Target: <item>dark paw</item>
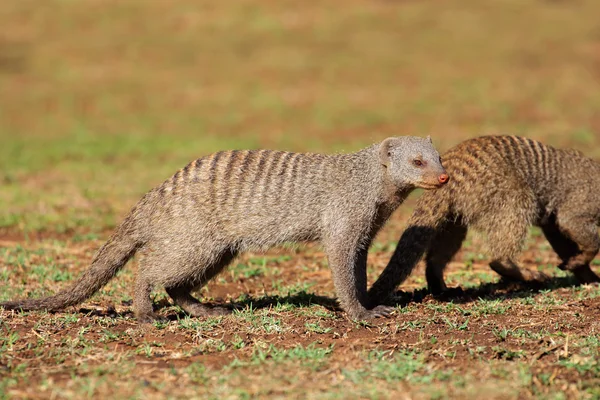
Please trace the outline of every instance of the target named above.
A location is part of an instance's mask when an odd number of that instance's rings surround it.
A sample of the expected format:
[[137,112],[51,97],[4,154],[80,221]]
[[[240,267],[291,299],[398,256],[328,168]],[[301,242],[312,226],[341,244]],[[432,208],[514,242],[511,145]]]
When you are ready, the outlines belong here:
[[364,309],[359,312],[355,313],[349,313],[352,319],[357,320],[372,320],[370,319],[389,317],[395,310],[393,306],[380,305],[368,310]]
[[542,272],[535,270],[525,270],[523,273],[526,282],[539,282],[541,283],[550,280],[550,276]]
[[368,311],[373,318],[387,317],[390,317],[393,312],[395,311],[395,307],[383,305],[379,305]]
[[600,283],[600,277],[591,270],[589,266],[584,266],[577,269],[573,270],[573,273],[577,279],[581,284],[595,284]]

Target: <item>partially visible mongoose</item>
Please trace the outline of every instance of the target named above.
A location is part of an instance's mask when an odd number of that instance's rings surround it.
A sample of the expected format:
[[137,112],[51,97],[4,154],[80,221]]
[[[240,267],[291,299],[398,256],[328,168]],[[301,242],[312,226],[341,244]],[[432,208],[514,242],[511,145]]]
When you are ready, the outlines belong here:
[[334,155],[299,153],[265,150],[223,151],[195,160],[143,197],[94,257],[90,268],[69,288],[47,298],[18,300],[0,304],[5,309],[38,310],[54,310],[77,304],[90,297],[110,280],[137,251],[141,254],[135,285],[133,304],[138,321],[149,322],[155,318],[150,294],[154,286],[163,286],[175,303],[193,317],[226,313],[226,308],[211,308],[201,303],[190,293],[210,281],[241,252],[252,250],[260,251],[285,242],[319,241],[324,245],[338,298],[343,308],[352,319],[365,319],[388,315],[392,309],[384,306],[366,308],[367,282],[366,271],[367,251],[374,236],[392,213],[415,187],[432,189],[442,185],[449,179],[429,138],[405,136],[390,138],[355,153]]
[[493,270],[506,278],[525,281],[546,279],[545,275],[537,271],[519,268],[515,262],[531,225],[539,226],[552,247],[562,260],[559,268],[573,272],[581,283],[600,282],[600,278],[590,269],[590,263],[598,252],[600,244],[597,229],[600,218],[600,164],[574,150],[560,150],[530,139],[514,136],[485,136],[464,141],[442,155],[442,163],[453,180],[435,192],[424,193],[418,200],[411,218],[388,265],[369,292],[369,300],[379,305],[408,275],[426,252],[426,276],[429,289],[435,295],[447,290],[443,277],[444,268],[461,247],[469,226],[485,234]]

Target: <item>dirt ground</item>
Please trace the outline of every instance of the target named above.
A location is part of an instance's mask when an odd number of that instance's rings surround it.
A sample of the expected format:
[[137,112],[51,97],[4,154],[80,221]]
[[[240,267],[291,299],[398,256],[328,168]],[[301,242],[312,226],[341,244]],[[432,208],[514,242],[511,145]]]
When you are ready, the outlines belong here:
[[[68,286],[88,266],[93,254],[142,195],[193,159],[222,149],[267,148],[295,151],[350,152],[393,135],[429,135],[442,152],[464,139],[485,134],[509,133],[526,136],[558,147],[573,147],[600,159],[600,3],[596,0],[508,0],[489,2],[474,0],[391,1],[387,0],[235,1],[179,0],[177,4],[131,0],[46,1],[0,1],[0,300],[49,295]],[[197,295],[208,303],[235,306],[236,312],[227,317],[189,318],[159,289],[153,295],[158,313],[169,320],[141,328],[132,317],[131,298],[136,259],[96,295],[78,306],[57,313],[0,311],[0,399],[162,398],[237,399],[261,398],[360,399],[600,399],[600,366],[599,287],[577,285],[573,278],[555,267],[559,262],[537,229],[533,229],[520,264],[546,272],[552,279],[536,286],[502,282],[488,267],[482,239],[473,234],[446,271],[448,285],[463,288],[452,297],[434,298],[427,293],[422,265],[398,289],[393,316],[364,323],[351,321],[338,309],[324,252],[316,245],[274,249],[265,254],[244,254]],[[369,282],[373,282],[388,261],[414,204],[414,196],[398,210],[369,253]]]
[[[525,267],[538,268],[554,276],[549,282],[535,286],[498,281],[473,248],[481,248],[475,235],[446,271],[451,286],[462,285],[463,292],[447,298],[433,298],[424,287],[422,265],[396,295],[397,312],[391,317],[364,323],[349,321],[336,305],[331,278],[321,251],[314,244],[294,249],[276,249],[266,254],[245,254],[198,295],[211,304],[234,304],[239,310],[229,317],[189,318],[158,290],[155,296],[156,309],[170,321],[140,328],[133,317],[130,298],[135,261],[97,297],[59,313],[32,312],[27,314],[1,311],[2,348],[0,362],[4,394],[7,398],[153,397],[242,398],[258,397],[323,398],[444,398],[448,397],[489,398],[596,398],[600,380],[598,361],[600,289],[594,286],[578,286],[571,277],[552,267],[558,260],[535,231],[522,260]],[[37,264],[50,256],[58,266],[72,266],[74,275],[85,267],[101,240],[75,242],[67,236],[40,235],[25,242],[15,234],[2,236],[5,265],[11,265],[8,283],[22,293],[43,293],[65,287],[68,282],[55,278],[33,281]],[[370,279],[387,263],[395,229],[406,217],[400,213],[379,239],[389,247],[376,245],[369,257]]]

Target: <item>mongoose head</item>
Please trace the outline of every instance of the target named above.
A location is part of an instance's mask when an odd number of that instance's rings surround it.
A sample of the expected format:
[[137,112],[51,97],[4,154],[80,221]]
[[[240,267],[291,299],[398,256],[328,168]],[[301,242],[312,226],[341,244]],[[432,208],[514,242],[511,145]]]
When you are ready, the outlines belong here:
[[404,136],[400,137],[392,137],[384,140],[380,145],[380,160],[393,184],[400,188],[414,187],[427,189],[431,189],[439,187],[445,184],[449,180],[449,176],[441,163],[440,155],[433,145],[430,137],[425,138],[410,136]]

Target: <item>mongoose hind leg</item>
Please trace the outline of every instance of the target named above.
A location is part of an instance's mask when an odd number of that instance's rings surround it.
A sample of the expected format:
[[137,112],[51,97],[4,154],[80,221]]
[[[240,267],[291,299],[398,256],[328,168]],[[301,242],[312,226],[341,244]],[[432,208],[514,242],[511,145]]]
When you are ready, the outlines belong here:
[[151,323],[155,321],[157,317],[153,310],[153,305],[150,296],[153,286],[149,281],[138,272],[138,276],[135,283],[135,291],[133,301],[134,314],[139,323]]
[[547,275],[539,271],[520,267],[514,262],[514,258],[520,253],[523,244],[527,236],[530,224],[526,214],[514,211],[525,210],[528,208],[521,204],[520,207],[507,207],[507,212],[496,214],[493,221],[485,222],[483,226],[485,226],[484,230],[487,234],[487,240],[492,260],[489,265],[491,269],[503,277],[510,280],[526,282],[542,282],[548,279]]
[[[563,261],[559,267],[560,269],[572,271],[580,283],[596,283],[600,282],[600,278],[590,269],[590,264],[600,249],[600,243],[595,222],[583,216],[572,216],[561,214],[557,217],[558,233],[553,232],[550,236],[558,246],[554,245],[546,233],[546,236]],[[573,250],[573,244],[578,248]],[[564,249],[570,249],[569,253]]]
[[434,295],[439,295],[448,290],[443,278],[444,270],[449,262],[460,249],[467,234],[467,227],[457,222],[449,221],[438,228],[427,252],[426,259],[426,277],[429,290]]
[[226,315],[231,313],[230,309],[223,307],[210,307],[203,304],[190,293],[195,289],[199,289],[211,280],[218,274],[235,258],[236,252],[227,250],[222,252],[219,256],[215,258],[212,265],[202,268],[195,268],[191,269],[191,276],[182,276],[178,282],[165,286],[165,289],[174,302],[188,314],[193,317],[197,317],[221,315]]
[[508,258],[502,259],[495,259],[489,264],[490,268],[500,275],[504,278],[509,280],[525,282],[542,282],[548,279],[548,276],[542,272],[519,267],[515,262]]
[[172,288],[166,288],[166,291],[176,304],[180,307],[188,314],[193,317],[199,317],[221,315],[226,315],[231,313],[231,311],[224,307],[209,307],[203,304],[190,293],[193,288],[191,287],[176,287]]

